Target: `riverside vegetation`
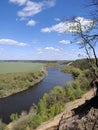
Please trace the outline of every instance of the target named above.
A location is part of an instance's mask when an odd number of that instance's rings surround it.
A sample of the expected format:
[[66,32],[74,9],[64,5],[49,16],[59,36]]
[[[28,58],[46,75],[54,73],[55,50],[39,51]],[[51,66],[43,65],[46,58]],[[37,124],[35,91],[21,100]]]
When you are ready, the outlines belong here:
[[38,63],[30,63],[14,62],[1,62],[0,65],[0,98],[8,96],[24,90],[29,88],[29,87],[33,86],[42,80],[45,76],[45,72],[43,71],[41,71],[41,69],[44,64]]
[[[82,98],[80,97],[89,89],[90,89],[89,85],[90,81],[92,78],[92,74],[90,72],[89,67],[86,63],[86,60],[80,60],[73,62],[69,65],[69,64],[64,66],[61,70],[61,71],[73,74],[74,80],[69,82],[66,85],[65,83],[65,87],[57,86],[47,94],[46,92],[43,97],[39,102],[38,105],[39,106],[33,107],[32,111],[35,107],[36,109],[36,112],[31,112],[27,115],[23,117],[18,119],[18,115],[16,113],[17,117],[17,119],[14,115],[13,118],[14,122],[8,125],[5,129],[6,130],[10,130],[10,127],[12,128],[11,130],[30,130],[34,129],[38,126],[43,122],[48,120],[52,118],[63,111],[65,108],[66,110],[66,103],[70,101],[72,101],[78,98]],[[85,67],[87,66],[87,68]]]

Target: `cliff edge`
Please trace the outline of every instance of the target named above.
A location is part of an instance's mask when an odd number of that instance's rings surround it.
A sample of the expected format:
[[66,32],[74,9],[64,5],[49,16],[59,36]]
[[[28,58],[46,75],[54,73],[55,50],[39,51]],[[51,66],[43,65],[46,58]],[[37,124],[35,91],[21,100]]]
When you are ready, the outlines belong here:
[[72,110],[73,112],[72,116],[71,116],[68,118],[67,119],[65,115],[65,117],[63,116],[61,120],[57,129],[58,130],[98,130],[98,96],[96,96],[87,101],[85,103],[78,107]]

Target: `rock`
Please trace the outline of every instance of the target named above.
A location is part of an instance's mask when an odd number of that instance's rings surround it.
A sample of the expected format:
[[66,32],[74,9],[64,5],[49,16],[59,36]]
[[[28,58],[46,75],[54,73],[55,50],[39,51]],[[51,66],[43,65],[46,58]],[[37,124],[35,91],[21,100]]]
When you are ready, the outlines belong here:
[[75,111],[74,115],[70,116],[69,118],[63,117],[59,124],[58,129],[59,130],[98,130],[98,108],[96,104],[97,102],[98,104],[98,96],[97,96],[93,98],[84,104],[80,106],[73,111]]

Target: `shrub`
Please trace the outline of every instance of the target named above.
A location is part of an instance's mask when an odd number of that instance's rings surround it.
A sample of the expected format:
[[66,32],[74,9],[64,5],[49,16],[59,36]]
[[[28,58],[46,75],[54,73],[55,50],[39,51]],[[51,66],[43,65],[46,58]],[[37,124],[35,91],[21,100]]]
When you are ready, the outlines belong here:
[[80,84],[81,89],[85,92],[85,91],[89,89],[89,79],[84,76],[85,75],[80,75],[77,79]]
[[17,120],[18,118],[18,113],[13,113],[10,115],[10,119],[13,121]]
[[60,100],[64,101],[66,94],[66,92],[65,92],[64,88],[60,87],[62,86],[56,86],[52,91],[51,89],[50,96],[52,96],[53,97],[55,101],[53,102],[57,101],[61,101]]
[[39,115],[30,115],[28,119],[28,121],[29,127],[34,129],[42,123],[42,122],[39,117]]
[[10,95],[18,92],[24,89],[26,89],[33,85],[34,83],[39,82],[39,81],[41,78],[42,77],[46,74],[42,72],[37,71],[39,72],[32,72],[28,73],[24,72],[18,73],[12,73],[4,74],[0,75],[0,97],[2,97]]
[[64,66],[61,70],[64,72],[72,74],[74,78],[76,78],[80,75],[82,71],[78,68],[72,67],[74,66]]
[[53,117],[58,114],[63,110],[64,110],[65,106],[65,101],[66,93],[64,89],[65,88],[63,88],[59,86],[56,87],[52,90],[51,90],[49,94],[44,94],[43,98],[41,99],[38,105],[37,116],[39,117],[36,117],[40,119],[37,119],[41,121],[40,122],[46,121],[47,120]]
[[75,81],[68,82],[66,85],[66,86],[67,95],[72,102],[74,100],[81,97],[83,93],[81,87],[80,89],[80,84],[78,80],[73,80]]
[[70,82],[69,81],[66,85],[67,97],[70,98],[68,99],[72,101],[75,100],[74,89],[72,87],[72,83]]
[[76,68],[73,68],[72,71],[72,75],[75,77],[73,78],[77,78],[81,73],[80,69]]
[[83,93],[82,88],[81,90],[80,84],[78,80],[75,80],[73,83],[73,88],[75,84],[75,88],[74,91],[75,97],[76,99],[81,97]]

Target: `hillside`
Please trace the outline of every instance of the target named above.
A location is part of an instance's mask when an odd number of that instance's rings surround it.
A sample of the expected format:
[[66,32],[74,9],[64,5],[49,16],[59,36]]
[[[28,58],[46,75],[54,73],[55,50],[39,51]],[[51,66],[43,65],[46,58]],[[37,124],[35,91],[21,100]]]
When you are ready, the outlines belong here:
[[[78,115],[74,116],[74,111],[71,110],[77,110],[74,108],[81,108],[77,106],[82,106],[80,105],[85,104],[86,101],[89,100],[93,99],[94,93],[94,92],[95,91],[91,90],[89,91],[85,94],[83,96],[81,99],[78,99],[74,101],[70,102],[66,104],[66,108],[64,112],[60,114],[55,117],[53,118],[55,119],[48,120],[50,121],[44,123],[35,130],[77,130],[72,128],[68,128],[70,126],[74,126],[72,125],[70,124],[74,122],[71,121],[75,120],[75,119],[77,116]],[[67,129],[65,127],[67,123],[68,126]]]

